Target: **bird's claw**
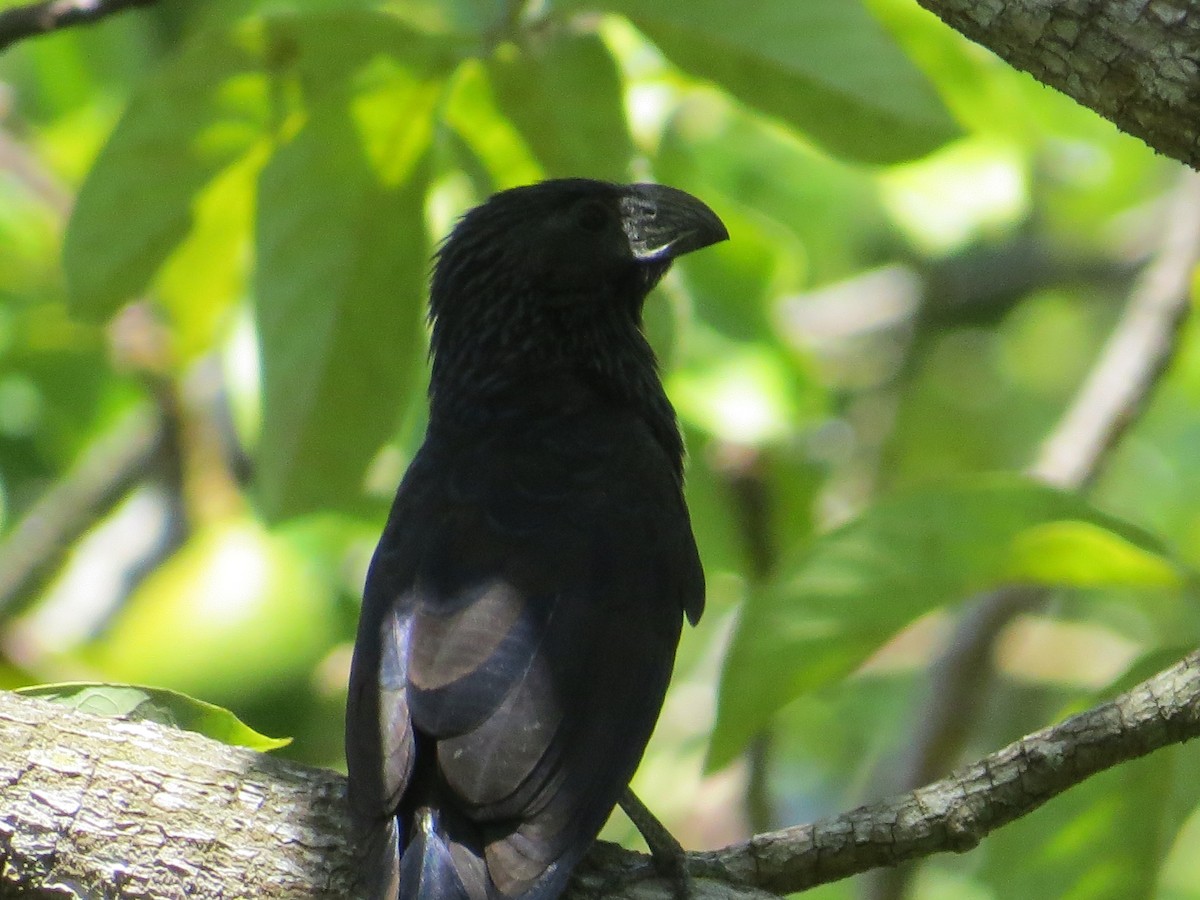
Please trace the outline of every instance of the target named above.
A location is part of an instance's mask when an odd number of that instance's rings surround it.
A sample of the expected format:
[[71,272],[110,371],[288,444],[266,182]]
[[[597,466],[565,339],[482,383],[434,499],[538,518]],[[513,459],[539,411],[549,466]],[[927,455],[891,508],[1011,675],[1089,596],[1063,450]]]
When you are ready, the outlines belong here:
[[[675,900],[689,900],[692,896],[692,886],[686,863],[686,853],[680,844],[664,825],[658,820],[628,787],[618,803],[641,834],[651,852],[651,864],[657,876],[671,883]],[[625,881],[639,880],[643,876],[635,869]]]

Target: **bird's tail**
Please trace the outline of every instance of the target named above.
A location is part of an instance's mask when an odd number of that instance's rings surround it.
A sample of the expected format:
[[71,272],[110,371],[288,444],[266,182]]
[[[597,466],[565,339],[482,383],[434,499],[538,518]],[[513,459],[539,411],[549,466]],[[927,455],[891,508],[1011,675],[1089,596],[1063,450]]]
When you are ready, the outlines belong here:
[[441,819],[444,814],[427,808],[421,808],[416,811],[409,841],[402,854],[399,865],[399,900],[488,900],[490,883],[485,866],[479,853],[454,840],[447,832]]
[[361,849],[360,857],[362,878],[360,892],[364,900],[396,900],[399,889],[400,875],[399,824],[393,816],[381,823],[377,821],[372,823],[356,822],[358,833],[358,843]]

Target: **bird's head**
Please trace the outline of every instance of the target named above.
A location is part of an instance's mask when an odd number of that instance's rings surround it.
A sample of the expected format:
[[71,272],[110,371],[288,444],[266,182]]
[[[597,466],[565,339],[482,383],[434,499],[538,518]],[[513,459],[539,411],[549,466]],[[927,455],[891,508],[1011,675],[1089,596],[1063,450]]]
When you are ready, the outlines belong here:
[[507,370],[528,371],[567,364],[598,365],[628,342],[640,341],[641,311],[644,299],[677,257],[728,238],[725,226],[708,206],[681,190],[654,184],[621,185],[584,179],[550,180],[497,193],[462,217],[438,252],[431,287],[435,379],[498,378]]
[[431,313],[435,321],[469,316],[476,325],[497,315],[515,324],[541,307],[588,317],[592,312],[607,314],[605,307],[625,306],[625,312],[640,313],[641,302],[678,256],[729,238],[723,222],[705,204],[681,190],[654,184],[619,185],[584,179],[550,180],[500,192],[464,215],[443,245],[437,258],[431,289]]

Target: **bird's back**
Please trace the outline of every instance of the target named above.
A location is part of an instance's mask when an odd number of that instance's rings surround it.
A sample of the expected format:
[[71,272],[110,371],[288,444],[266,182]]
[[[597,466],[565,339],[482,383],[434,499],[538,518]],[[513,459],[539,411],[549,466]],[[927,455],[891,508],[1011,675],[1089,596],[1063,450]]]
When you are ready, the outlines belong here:
[[[353,794],[360,813],[379,820],[397,811],[406,848],[400,877],[402,900],[496,896],[535,898],[555,896],[609,814],[637,765],[662,703],[685,611],[697,617],[703,598],[703,580],[674,461],[642,417],[628,408],[582,395],[491,418],[477,427],[432,428],[400,491],[370,570],[359,637],[360,649],[352,679],[347,748]],[[362,725],[381,721],[377,734]]]

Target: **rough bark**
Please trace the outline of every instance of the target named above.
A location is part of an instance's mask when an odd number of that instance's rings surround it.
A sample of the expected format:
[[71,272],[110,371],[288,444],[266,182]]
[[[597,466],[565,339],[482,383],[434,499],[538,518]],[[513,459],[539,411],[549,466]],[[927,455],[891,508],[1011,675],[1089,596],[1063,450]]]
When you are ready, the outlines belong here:
[[69,27],[97,22],[114,14],[130,9],[149,5],[157,0],[43,0],[39,2],[0,11],[0,51],[23,39]]
[[348,897],[355,888],[356,865],[347,850],[344,780],[335,773],[299,765],[242,748],[230,747],[195,734],[148,723],[103,718],[0,692],[0,897],[14,896],[18,887],[33,897],[218,898]]
[[960,33],[986,47],[1012,65],[1088,107],[1154,148],[1195,168],[1200,160],[1200,11],[1188,0],[917,0]]
[[[361,896],[363,861],[355,856],[341,776],[150,723],[103,718],[0,692],[0,897],[239,898],[352,898]],[[686,862],[697,900],[762,900],[765,893],[782,894],[940,852],[970,850],[986,835],[1099,771],[1200,734],[1200,651],[1114,700],[1029,736],[931,785],[818,822],[764,834],[721,850],[689,853]],[[672,893],[643,854],[599,844],[573,883],[567,898],[623,897],[632,900],[661,900]]]

